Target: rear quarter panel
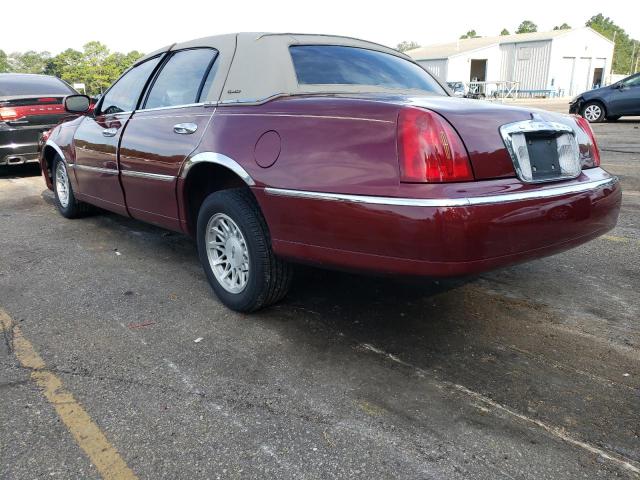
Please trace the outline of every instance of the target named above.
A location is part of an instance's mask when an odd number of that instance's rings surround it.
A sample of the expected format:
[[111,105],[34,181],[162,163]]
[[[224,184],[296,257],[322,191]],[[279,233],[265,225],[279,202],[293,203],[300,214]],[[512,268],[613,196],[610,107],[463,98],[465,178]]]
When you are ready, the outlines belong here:
[[[380,195],[394,194],[399,184],[396,145],[396,122],[399,106],[368,101],[330,98],[298,97],[274,101],[259,106],[219,107],[198,150],[221,153],[235,160],[251,175],[258,185],[292,189]],[[280,150],[275,163],[267,168],[261,167],[256,160],[255,147],[259,138],[267,131],[276,131],[280,138]]]

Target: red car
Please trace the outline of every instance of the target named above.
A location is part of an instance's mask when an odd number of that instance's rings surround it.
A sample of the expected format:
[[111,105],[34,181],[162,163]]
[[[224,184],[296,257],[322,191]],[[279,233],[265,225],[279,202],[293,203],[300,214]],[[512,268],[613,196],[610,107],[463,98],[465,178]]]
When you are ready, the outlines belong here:
[[68,218],[82,214],[89,204],[194,236],[207,277],[221,301],[237,311],[253,311],[283,298],[291,281],[290,261],[361,271],[441,277],[471,274],[563,251],[597,237],[616,225],[622,193],[617,179],[603,170],[593,133],[585,120],[572,116],[456,98],[432,76],[402,53],[373,43],[334,36],[287,34],[233,34],[196,40],[161,49],[140,60],[113,85],[89,113],[89,98],[77,95],[65,98],[67,111],[87,114],[54,128],[43,149],[40,160],[47,185],[54,190],[59,211]]
[[56,77],[44,75],[28,74],[0,73],[0,166],[7,166],[32,162],[38,162],[38,143],[41,133],[47,131],[69,115],[64,109],[62,102],[65,96],[78,93],[67,84]]

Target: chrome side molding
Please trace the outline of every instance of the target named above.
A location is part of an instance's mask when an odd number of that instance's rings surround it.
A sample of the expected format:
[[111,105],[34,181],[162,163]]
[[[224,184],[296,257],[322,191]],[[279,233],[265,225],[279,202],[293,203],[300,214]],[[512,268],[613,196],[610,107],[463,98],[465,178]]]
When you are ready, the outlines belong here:
[[76,163],[67,165],[71,167],[76,170],[82,170],[97,173],[104,174],[117,175],[120,171],[117,169],[106,168],[84,165]]
[[169,182],[175,180],[176,178],[175,176],[162,174],[151,173],[131,170],[121,170],[120,172],[122,176],[135,177],[156,180]]
[[214,152],[202,152],[186,160],[180,174],[180,178],[186,178],[189,171],[196,164],[205,162],[223,166],[229,169],[239,176],[248,186],[255,186],[255,182],[245,169],[234,160],[226,155]]
[[462,207],[491,204],[496,204],[553,197],[576,193],[590,192],[615,186],[619,181],[617,176],[605,179],[560,186],[542,188],[520,192],[509,193],[486,196],[439,199],[429,199],[373,196],[331,193],[284,189],[267,187],[264,192],[273,196],[282,196],[317,200],[392,206],[423,207]]

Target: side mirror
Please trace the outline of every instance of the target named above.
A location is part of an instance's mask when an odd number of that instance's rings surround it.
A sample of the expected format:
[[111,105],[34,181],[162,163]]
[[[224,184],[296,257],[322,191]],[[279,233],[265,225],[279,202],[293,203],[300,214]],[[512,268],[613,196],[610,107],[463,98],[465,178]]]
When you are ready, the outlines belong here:
[[85,95],[70,95],[64,98],[64,107],[67,112],[72,113],[85,113],[89,111],[91,106],[91,102],[89,97]]

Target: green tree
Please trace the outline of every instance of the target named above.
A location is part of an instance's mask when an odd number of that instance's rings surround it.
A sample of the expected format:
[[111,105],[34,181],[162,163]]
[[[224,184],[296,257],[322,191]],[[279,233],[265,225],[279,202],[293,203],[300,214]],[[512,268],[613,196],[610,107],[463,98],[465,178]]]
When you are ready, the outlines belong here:
[[517,30],[516,29],[516,34],[537,32],[537,25],[531,21],[529,20],[524,20],[519,26]]
[[0,49],[0,72],[8,71],[30,73],[43,73],[56,76],[70,83],[84,83],[88,94],[92,95],[103,92],[107,88],[127,69],[136,61],[144,55],[136,50],[128,53],[110,52],[106,45],[96,41],[92,41],[84,45],[82,52],[70,48],[53,57],[46,51],[40,52],[30,51],[23,53],[14,53],[7,55]]
[[56,76],[64,80],[69,82],[72,77],[77,74],[78,69],[83,59],[83,53],[73,49],[67,49],[49,60],[45,72],[47,74]]
[[113,74],[111,65],[104,65],[110,54],[109,50],[107,46],[97,41],[93,41],[83,45],[83,56],[82,67],[79,73],[83,78],[82,83],[84,83],[88,92],[94,94],[103,92],[113,81]]
[[503,36],[510,35],[509,29],[508,31],[506,28],[503,28],[501,32],[500,31],[500,36]]
[[474,29],[471,30],[460,36],[460,39],[464,39],[477,38],[479,37]]
[[4,51],[0,49],[0,73],[10,72],[10,67],[7,55]]
[[556,26],[552,29],[555,30],[566,30],[571,29],[571,26],[569,25],[565,22],[559,26]]
[[604,36],[615,42],[612,70],[614,73],[625,74],[632,73],[635,68],[633,56],[634,44],[635,40],[631,39],[624,29],[615,24],[609,17],[604,17],[601,13],[592,17],[586,22],[586,26],[590,27]]
[[396,49],[401,52],[404,52],[412,49],[419,48],[420,46],[417,42],[413,41],[403,41],[398,44]]
[[103,92],[127,69],[137,60],[144,55],[136,50],[128,53],[110,52],[107,46],[95,40],[84,45],[83,50],[79,51],[72,49],[68,49],[48,60],[45,73],[57,76],[69,83],[84,83],[87,94],[94,95]]
[[43,74],[51,57],[49,52],[45,51],[40,52],[32,51],[28,51],[23,53],[14,52],[9,55],[8,59],[11,71],[19,73],[28,73]]

